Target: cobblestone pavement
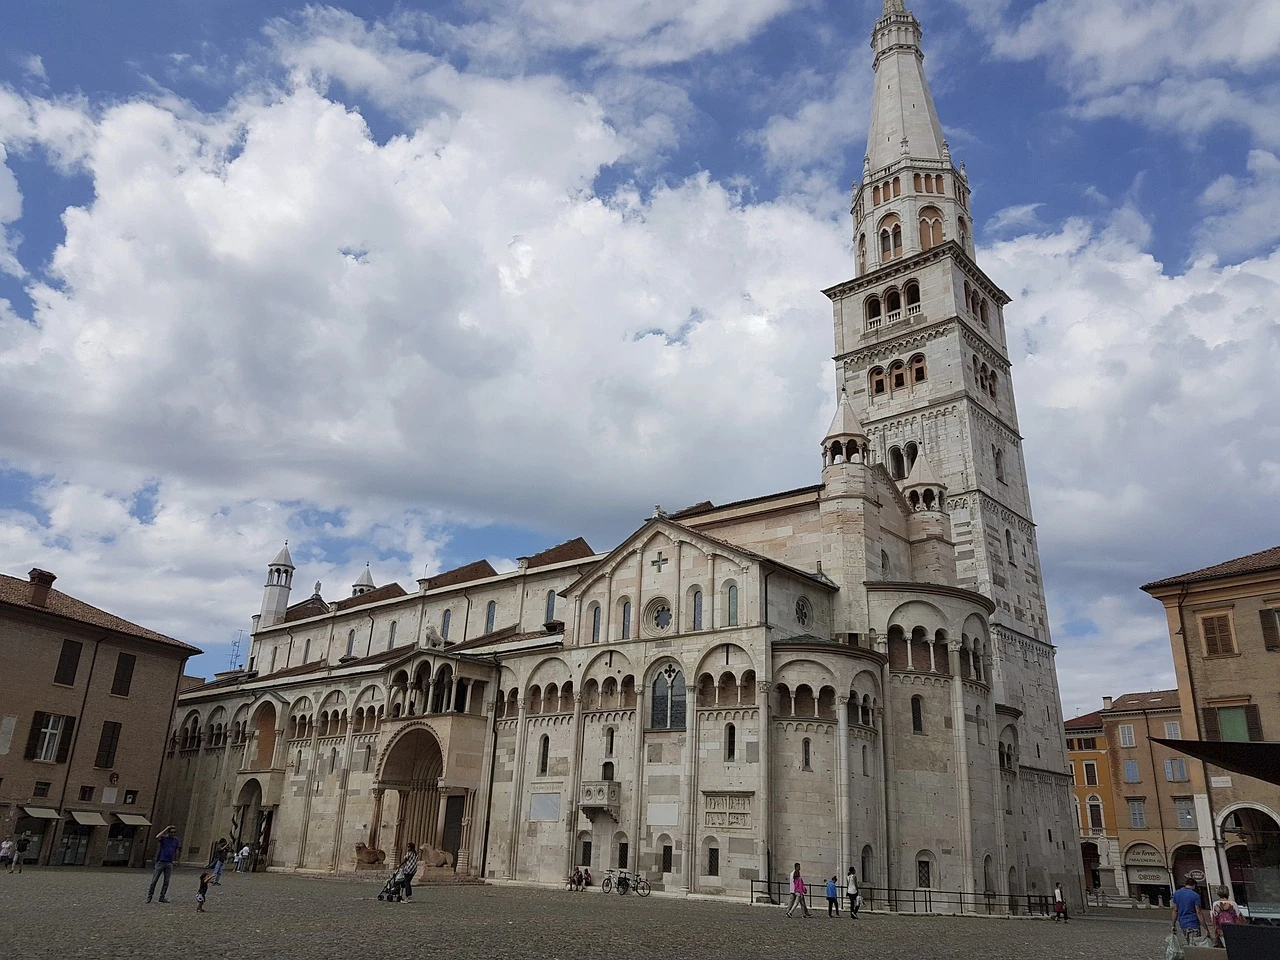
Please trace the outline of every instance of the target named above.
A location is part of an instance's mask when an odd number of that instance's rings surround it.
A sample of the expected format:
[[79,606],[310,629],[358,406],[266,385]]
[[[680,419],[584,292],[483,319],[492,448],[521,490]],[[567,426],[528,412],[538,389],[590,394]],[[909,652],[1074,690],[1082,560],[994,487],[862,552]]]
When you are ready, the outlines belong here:
[[559,958],[577,960],[648,958],[850,960],[928,960],[1038,960],[1156,960],[1163,957],[1164,924],[1160,921],[1077,918],[1067,924],[1030,920],[891,916],[865,913],[855,926],[846,916],[828,920],[824,909],[810,920],[785,918],[781,909],[730,902],[576,893],[508,885],[417,887],[413,904],[378,903],[376,883],[275,874],[227,875],[221,886],[211,887],[206,914],[195,913],[196,870],[175,871],[168,905],[144,903],[151,872],[31,868],[20,876],[0,873],[0,956],[18,958],[153,958],[202,960],[209,957],[392,960],[449,956],[450,960],[493,958]]

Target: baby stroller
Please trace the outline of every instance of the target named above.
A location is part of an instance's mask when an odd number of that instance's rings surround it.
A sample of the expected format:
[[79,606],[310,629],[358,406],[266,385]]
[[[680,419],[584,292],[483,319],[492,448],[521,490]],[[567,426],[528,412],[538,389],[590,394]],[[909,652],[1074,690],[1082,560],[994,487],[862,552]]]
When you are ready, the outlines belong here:
[[380,901],[399,902],[404,899],[405,874],[401,868],[397,868],[388,878],[377,898]]

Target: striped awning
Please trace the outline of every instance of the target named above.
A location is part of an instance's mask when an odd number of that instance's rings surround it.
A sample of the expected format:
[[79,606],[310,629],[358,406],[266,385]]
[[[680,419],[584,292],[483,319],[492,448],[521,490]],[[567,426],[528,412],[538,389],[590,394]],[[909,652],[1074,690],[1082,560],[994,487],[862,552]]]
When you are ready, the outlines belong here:
[[60,819],[59,813],[54,809],[45,807],[29,806],[23,808],[27,815],[35,818],[53,820]]
[[107,826],[107,822],[100,812],[92,811],[70,811],[71,816],[78,824],[89,826]]

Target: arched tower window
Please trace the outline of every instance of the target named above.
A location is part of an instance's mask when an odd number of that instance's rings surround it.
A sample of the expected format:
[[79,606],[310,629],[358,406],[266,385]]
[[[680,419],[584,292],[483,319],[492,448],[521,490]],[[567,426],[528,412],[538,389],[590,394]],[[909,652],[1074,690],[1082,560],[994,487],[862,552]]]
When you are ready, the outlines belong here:
[[906,366],[901,360],[892,362],[889,369],[891,388],[894,391],[903,389],[907,386],[906,371]]
[[802,742],[802,770],[812,770],[812,757],[811,740],[805,737]]
[[887,581],[891,579],[891,566],[889,556],[886,551],[881,550],[881,575],[882,579]]
[[605,730],[605,756],[610,757],[614,756],[615,740],[615,730],[612,726]]
[[1005,482],[1005,472],[1003,451],[997,447],[993,445],[993,458],[995,467],[996,479],[1001,482]]
[[920,193],[922,189],[922,174],[916,173],[913,178],[913,185],[916,193]]
[[937,207],[931,206],[922,207],[919,213],[919,228],[921,249],[926,250],[943,243],[943,223],[941,211]]
[[699,631],[703,629],[703,594],[701,590],[695,590],[692,599],[692,630]]
[[397,629],[397,621],[392,620],[389,626],[388,650],[394,648]]
[[865,302],[865,308],[866,324],[868,329],[873,329],[879,325],[882,314],[882,305],[879,296],[871,296]]
[[910,473],[918,456],[919,446],[913,441],[907,443],[903,449],[904,463],[906,475],[910,475]]
[[485,625],[485,634],[489,633],[494,630],[496,614],[496,601],[490,600],[487,604],[486,608]]
[[915,734],[923,734],[924,730],[923,723],[923,704],[921,696],[912,696],[911,701],[912,731]]
[[734,724],[730,723],[725,727],[724,752],[724,758],[727,763],[736,759],[736,728]]
[[732,584],[728,587],[727,596],[727,625],[732,626],[738,626],[738,587]]
[[903,290],[905,301],[907,317],[918,315],[921,311],[921,302],[919,284],[913,280],[907,282],[904,286]]
[[1012,566],[1016,566],[1012,536],[1010,530],[1006,528],[1005,533],[1006,552],[1008,563]]
[[630,639],[631,633],[631,619],[632,607],[631,602],[628,600],[623,602],[622,611],[621,638],[624,640]]
[[858,243],[858,265],[860,271],[865,271],[866,267],[866,235],[864,233],[860,235]]
[[927,370],[925,358],[923,354],[917,354],[911,358],[909,363],[910,369],[910,378],[912,383],[921,383],[927,380]]
[[882,395],[886,392],[887,384],[885,370],[881,367],[874,367],[869,374],[871,396],[877,396]]
[[901,185],[900,178],[895,176],[892,181],[892,194],[895,198],[901,195]]
[[961,216],[958,220],[958,228],[959,242],[963,248],[968,249],[968,234],[966,220]]
[[651,728],[656,729],[684,730],[686,726],[686,692],[683,674],[669,663],[655,678],[652,685],[651,714]]
[[592,619],[591,628],[591,643],[599,643],[601,638],[602,613],[599,604],[593,604],[591,612]]
[[877,205],[881,203],[881,194],[880,187],[878,184],[873,187],[872,195],[873,201],[873,205]]
[[890,214],[881,221],[879,233],[880,240],[881,262],[887,262],[902,255],[902,235],[900,218],[895,214]]
[[891,289],[885,293],[885,309],[887,314],[886,321],[892,323],[899,319],[902,306],[901,294],[895,289]]
[[451,610],[447,609],[442,613],[440,634],[442,639],[447,640],[448,638],[451,622]]
[[541,736],[539,749],[538,776],[547,776],[549,767],[549,736],[545,734]]
[[891,477],[896,480],[904,479],[906,475],[905,462],[902,450],[899,447],[895,446],[889,449],[889,462]]
[[945,181],[943,175],[936,175],[934,178],[934,191],[941,195],[945,195],[946,192],[945,187]]
[[980,322],[984,329],[989,329],[989,324],[988,311],[986,301],[982,299],[979,303],[978,315]]

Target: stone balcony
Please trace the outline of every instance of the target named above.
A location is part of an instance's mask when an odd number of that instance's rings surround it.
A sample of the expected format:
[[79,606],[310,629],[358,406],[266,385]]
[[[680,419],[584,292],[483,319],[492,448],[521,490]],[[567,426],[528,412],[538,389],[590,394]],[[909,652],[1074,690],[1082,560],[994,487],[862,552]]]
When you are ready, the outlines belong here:
[[615,820],[619,819],[621,799],[621,787],[619,782],[613,781],[595,780],[591,781],[583,781],[579,793],[579,805],[582,813],[591,819],[600,814],[606,814]]

